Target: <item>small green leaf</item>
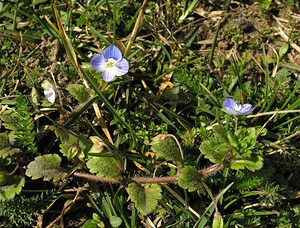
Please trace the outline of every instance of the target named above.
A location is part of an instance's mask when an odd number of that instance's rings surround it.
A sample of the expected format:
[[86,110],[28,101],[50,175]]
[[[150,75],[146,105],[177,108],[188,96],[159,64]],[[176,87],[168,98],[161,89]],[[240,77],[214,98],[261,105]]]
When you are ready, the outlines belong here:
[[234,148],[227,142],[222,142],[215,138],[211,138],[211,139],[205,141],[200,145],[200,149],[201,153],[205,155],[205,157],[211,161],[213,163],[220,163],[224,162],[225,158],[229,155],[230,155],[233,150],[234,152]]
[[47,0],[32,0],[32,4],[33,6],[43,3],[47,2]]
[[117,227],[121,226],[122,222],[122,219],[120,217],[116,216],[111,216],[109,219],[109,221],[112,227]]
[[130,183],[127,189],[130,199],[134,202],[136,207],[142,214],[146,215],[152,212],[156,207],[157,206],[158,202],[162,197],[161,191],[161,187],[157,184],[151,184],[139,185],[134,183]]
[[97,228],[98,227],[96,223],[91,219],[87,219],[89,220],[86,220],[82,227],[83,228]]
[[105,147],[105,144],[102,139],[101,139],[97,136],[90,136],[89,138],[92,142],[93,144],[89,151],[89,153],[97,153],[102,152]]
[[16,119],[17,113],[12,109],[8,109],[1,113],[0,118],[3,122],[2,124],[6,129],[10,130],[14,130],[18,129],[16,127],[17,120]]
[[66,177],[67,173],[63,172],[60,167],[61,162],[61,158],[59,155],[55,154],[47,154],[40,156],[36,157],[34,161],[30,162],[28,166],[26,171],[26,175],[30,177],[34,180],[35,179],[44,178],[42,179],[49,182],[52,178],[54,182],[56,182]]
[[86,87],[80,84],[69,84],[66,89],[71,95],[75,97],[75,99],[79,101],[81,103],[83,103],[89,99],[89,94]]
[[70,160],[76,157],[83,159],[85,156],[84,150],[86,149],[86,145],[77,137],[71,134],[68,133],[61,138],[62,142],[60,145],[60,151],[63,155],[67,157],[68,160]]
[[224,126],[220,125],[217,125],[213,127],[214,135],[214,137],[220,141],[221,142],[228,142],[228,131]]
[[5,158],[9,156],[11,156],[15,154],[20,152],[20,149],[16,148],[12,148],[10,144],[9,137],[6,133],[0,133],[0,158]]
[[285,43],[280,47],[279,51],[278,55],[279,53],[279,59],[282,59],[283,56],[284,58],[284,56],[287,52],[289,48],[289,44]]
[[25,184],[25,179],[24,177],[14,176],[6,176],[5,181],[1,183],[0,184],[0,200],[6,200],[11,199],[15,197],[15,195],[20,193],[22,189]]
[[181,157],[179,149],[175,142],[173,138],[166,136],[168,135],[161,134],[155,137],[154,137],[151,143],[151,148],[153,151],[153,152],[157,154],[157,157],[162,158],[163,158],[170,161],[179,162],[181,161]]
[[223,228],[224,225],[222,215],[221,216],[220,212],[215,212],[212,225],[212,228]]
[[105,177],[119,179],[121,176],[122,169],[120,165],[115,158],[111,157],[92,157],[86,164],[89,169],[90,172],[92,173],[96,173],[97,176],[101,177]]
[[1,171],[0,172],[0,185],[1,185],[6,181],[6,177],[5,172]]
[[190,166],[186,166],[180,170],[178,177],[177,176],[178,185],[184,189],[188,189],[189,192],[191,192],[199,189],[202,188],[202,187],[199,175],[198,174],[198,170],[194,167]]

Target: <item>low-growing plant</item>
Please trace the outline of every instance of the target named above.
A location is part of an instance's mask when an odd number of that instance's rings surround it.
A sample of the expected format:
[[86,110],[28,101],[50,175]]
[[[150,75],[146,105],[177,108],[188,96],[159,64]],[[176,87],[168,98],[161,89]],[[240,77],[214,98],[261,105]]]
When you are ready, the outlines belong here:
[[[232,26],[226,17],[236,9],[249,9],[250,2],[213,1],[202,3],[192,0],[183,2],[171,1],[91,1],[57,1],[27,1],[11,1],[0,3],[0,38],[1,50],[0,91],[0,227],[47,227],[60,226],[92,228],[97,227],[293,227],[299,226],[299,147],[299,69],[294,54],[299,49],[294,35],[287,39],[282,28],[274,34],[273,28],[268,28],[268,36],[262,37],[262,32],[267,28],[255,29],[255,45],[244,45],[243,30]],[[271,13],[274,2],[265,0],[251,6],[258,11]],[[221,38],[229,35],[232,40],[225,46]],[[258,44],[258,40],[264,42],[270,35],[275,36],[266,43]],[[275,40],[279,33],[285,42]],[[15,63],[12,67],[5,62]]]

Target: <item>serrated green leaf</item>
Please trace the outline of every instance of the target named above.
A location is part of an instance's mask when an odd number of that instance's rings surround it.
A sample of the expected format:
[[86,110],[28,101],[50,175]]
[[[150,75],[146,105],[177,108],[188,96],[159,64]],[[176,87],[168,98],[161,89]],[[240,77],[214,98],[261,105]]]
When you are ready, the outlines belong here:
[[252,128],[242,128],[238,130],[234,133],[236,137],[236,139],[239,143],[239,146],[236,148],[239,149],[254,149],[257,142],[257,128],[256,130],[253,126]]
[[5,181],[0,184],[0,200],[6,200],[11,199],[15,197],[15,195],[20,193],[22,189],[25,184],[25,179],[24,177],[14,176],[6,176]]
[[139,185],[134,183],[130,183],[128,186],[127,190],[130,198],[132,202],[134,202],[136,207],[142,214],[146,215],[152,212],[156,207],[158,203],[158,202],[162,197],[161,191],[161,187],[157,184],[151,184]]
[[230,156],[234,150],[234,149],[229,143],[225,142],[221,142],[214,138],[212,138],[212,139],[204,141],[200,146],[200,150],[202,154],[204,154],[207,159],[208,159],[213,163],[220,163],[224,162],[225,158]]
[[167,136],[162,134],[158,135],[159,136],[154,137],[151,143],[151,148],[153,152],[157,154],[157,157],[166,159],[166,160],[175,162],[179,162],[181,161],[181,157],[179,149],[175,142],[173,138]]
[[119,179],[121,176],[122,169],[120,165],[115,158],[111,157],[92,157],[87,163],[87,168],[88,166],[90,172],[92,173],[96,173],[97,176],[102,177],[106,177],[110,178]]
[[228,142],[228,132],[229,134],[228,130],[223,126],[221,125],[217,125],[213,127],[214,136],[218,141],[223,142]]
[[66,177],[67,173],[63,172],[61,168],[60,167],[61,162],[61,158],[59,155],[55,154],[45,154],[47,155],[37,156],[34,161],[30,162],[28,166],[25,174],[33,179],[37,179],[42,178],[44,179],[42,180],[49,181],[53,179],[54,183]]
[[185,166],[185,167],[181,169],[177,178],[178,185],[184,189],[188,189],[189,192],[195,191],[201,188],[203,188],[202,187],[199,175],[198,176],[198,171],[195,167],[189,166]]
[[237,170],[246,168],[253,172],[262,168],[263,166],[263,158],[261,156],[257,155],[254,155],[250,157],[252,158],[246,159],[241,159],[235,160],[235,161],[231,163],[230,167],[233,169]]
[[[223,163],[226,158],[230,158],[235,151],[235,146],[238,147],[238,143],[228,130],[224,127],[220,125],[218,125],[213,128],[214,133],[212,138],[201,143],[200,148],[201,153],[205,155],[205,157],[211,161],[213,163]],[[233,145],[231,145],[230,141],[232,141]]]
[[75,99],[81,103],[83,103],[89,99],[89,94],[86,87],[80,84],[69,84],[66,89]]
[[84,142],[83,142],[77,137],[71,134],[66,133],[62,138],[62,143],[58,146],[60,146],[60,152],[65,156],[66,156],[68,160],[70,160],[76,157],[77,157],[82,160],[85,156],[84,150],[85,152],[86,146]]

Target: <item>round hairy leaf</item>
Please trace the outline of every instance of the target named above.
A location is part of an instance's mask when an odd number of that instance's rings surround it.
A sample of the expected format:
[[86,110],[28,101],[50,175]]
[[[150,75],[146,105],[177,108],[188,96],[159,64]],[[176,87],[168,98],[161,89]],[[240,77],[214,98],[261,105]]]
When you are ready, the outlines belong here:
[[6,200],[14,198],[16,194],[18,194],[21,192],[22,188],[25,184],[25,179],[24,177],[14,176],[6,176],[5,180],[0,184],[0,200]]
[[179,149],[175,142],[173,138],[169,137],[166,135],[161,134],[155,137],[154,137],[151,143],[152,148],[153,152],[157,154],[157,157],[163,158],[167,160],[175,162],[179,162],[181,161],[181,157]]
[[162,197],[161,192],[161,187],[157,184],[149,184],[139,185],[134,183],[130,183],[128,186],[127,190],[130,198],[132,202],[134,202],[136,207],[142,214],[146,215],[152,212],[156,207],[158,203],[158,199],[159,201]]
[[199,189],[202,188],[202,187],[199,175],[198,174],[198,170],[194,167],[190,166],[186,166],[180,170],[178,177],[177,176],[178,185],[184,189],[188,189],[189,192],[191,192]]
[[87,163],[87,167],[88,167],[90,172],[92,173],[96,173],[97,176],[102,177],[114,178],[116,179],[120,178],[120,177],[122,170],[121,166],[119,164],[115,158],[111,157],[92,157]]
[[59,155],[55,154],[48,154],[40,156],[39,156],[35,158],[35,160],[31,162],[28,166],[25,174],[33,179],[37,179],[42,178],[46,181],[50,181],[52,178],[54,182],[61,180],[68,174],[64,172],[60,169],[61,158]]

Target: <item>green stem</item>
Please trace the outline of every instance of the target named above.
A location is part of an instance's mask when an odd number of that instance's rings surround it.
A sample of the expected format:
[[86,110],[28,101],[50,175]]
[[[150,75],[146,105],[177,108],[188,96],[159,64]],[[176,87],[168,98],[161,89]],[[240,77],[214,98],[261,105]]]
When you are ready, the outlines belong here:
[[236,117],[234,118],[235,122],[235,131],[237,131],[238,127],[238,117]]

